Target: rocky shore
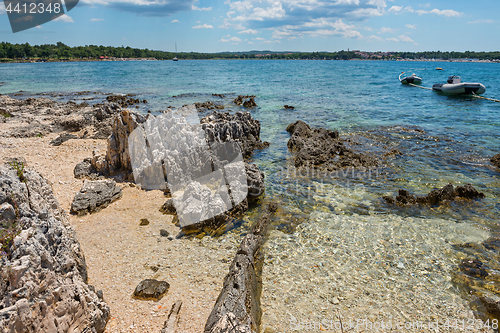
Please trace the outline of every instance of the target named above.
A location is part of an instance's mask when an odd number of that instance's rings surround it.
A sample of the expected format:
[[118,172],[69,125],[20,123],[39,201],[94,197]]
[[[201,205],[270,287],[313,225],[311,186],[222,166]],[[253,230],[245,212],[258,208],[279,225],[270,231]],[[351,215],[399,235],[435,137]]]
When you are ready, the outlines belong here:
[[[203,117],[198,124],[206,145],[190,150],[186,160],[167,158],[198,132],[179,128],[183,121],[172,120],[173,110],[166,110],[159,115],[144,115],[126,108],[146,101],[123,96],[110,97],[96,105],[54,102],[46,98],[19,100],[0,95],[1,162],[11,162],[0,168],[0,209],[3,230],[9,230],[3,237],[0,325],[15,332],[59,331],[120,332],[219,332],[234,331],[230,326],[234,324],[242,332],[258,332],[262,316],[261,301],[263,256],[260,250],[268,236],[266,230],[276,210],[274,205],[263,211],[256,225],[246,214],[250,205],[261,205],[265,200],[265,173],[251,160],[255,150],[266,149],[270,143],[261,140],[261,125],[253,112],[222,112],[224,106],[213,102],[197,103],[193,106]],[[287,126],[290,137],[287,145],[295,168],[314,168],[328,170],[383,168],[387,157],[401,155],[397,149],[379,149],[376,153],[360,149],[349,138],[324,128],[313,128],[301,120]],[[408,209],[419,204],[435,206],[458,200],[486,198],[469,184],[455,187],[450,184],[425,196],[415,196],[402,189],[396,197],[383,197],[389,206],[377,197],[372,201],[390,211],[396,208]],[[478,307],[488,308],[493,317],[500,308],[496,299],[473,288],[474,282],[486,287],[485,280],[495,274],[495,268],[472,256],[467,256],[457,269],[456,284],[480,298]],[[220,171],[226,182],[217,188],[201,181],[180,190],[184,202],[176,205],[177,194],[171,190],[169,176],[184,169],[190,163],[196,166],[186,178],[191,179],[199,170]],[[156,138],[169,138],[171,146],[160,146],[148,139],[145,150],[147,157],[134,158],[130,144],[137,132],[150,133],[156,128],[150,124],[166,125]],[[227,166],[236,151],[241,151],[244,179],[228,179]],[[255,96],[239,95],[232,103],[249,108],[256,107]],[[161,164],[160,187],[154,187],[148,180],[157,161]],[[187,212],[200,218],[198,223],[184,227],[181,215]],[[496,237],[480,245],[487,249],[498,249]],[[491,159],[491,163],[500,168],[500,154]],[[247,189],[242,200],[237,200],[243,184]],[[280,234],[279,240],[290,246],[285,236]],[[341,302],[336,297],[331,305],[336,306]],[[228,150],[220,156],[221,147]]]
[[[20,174],[13,166],[0,166],[0,200],[2,215],[2,243],[0,293],[0,325],[2,331],[17,332],[103,332],[109,319],[110,309],[103,299],[103,292],[87,284],[88,278],[85,258],[73,228],[69,225],[66,213],[61,209],[48,181],[42,177],[36,171],[22,168]],[[6,235],[7,231],[13,235],[9,239]]]
[[[75,283],[88,294],[97,288],[104,290],[83,298],[90,302],[83,310],[70,309],[85,318],[93,318],[85,321],[73,315],[61,322],[62,332],[70,325],[79,325],[94,332],[136,331],[155,332],[170,325],[158,315],[158,309],[168,309],[170,305],[155,305],[148,301],[147,305],[156,308],[149,316],[141,311],[143,301],[133,298],[134,287],[156,279],[169,281],[171,287],[166,289],[167,297],[154,299],[156,303],[184,304],[176,317],[177,331],[200,332],[211,309],[205,305],[215,301],[219,288],[210,288],[213,292],[206,292],[208,285],[222,283],[227,260],[212,262],[211,274],[201,274],[206,277],[199,286],[203,291],[187,291],[183,283],[200,274],[187,271],[181,267],[192,251],[191,240],[182,238],[182,230],[167,221],[174,221],[158,211],[166,192],[162,191],[147,192],[135,185],[128,148],[128,137],[135,128],[143,126],[148,118],[123,108],[128,103],[126,99],[110,99],[102,104],[94,105],[55,102],[45,98],[31,98],[20,100],[0,95],[0,109],[2,113],[2,137],[6,139],[0,158],[5,162],[12,156],[25,156],[22,166],[28,170],[33,166],[48,174],[48,183],[55,186],[55,195],[61,196],[65,210],[61,209],[59,217],[74,227],[86,253],[90,253],[86,262],[80,249],[74,260],[80,259],[81,281]],[[233,215],[243,216],[248,206],[248,201],[254,201],[264,193],[264,176],[257,166],[248,160],[255,149],[263,149],[269,145],[260,141],[260,123],[247,112],[234,114],[214,112],[201,121],[209,144],[235,143],[242,150],[249,191],[243,205],[238,205],[224,216],[214,227],[223,226]],[[103,233],[102,226],[104,220],[111,221],[112,234],[123,233],[122,225],[135,225],[133,233],[126,232],[130,244],[148,244],[153,249],[158,242],[172,242],[176,249],[168,263],[163,260],[154,264],[146,264],[155,256],[126,255],[129,261],[117,266],[102,256],[99,249],[113,247],[111,260],[120,262],[122,257],[116,249],[123,240],[119,237],[109,243],[109,230]],[[217,248],[217,257],[233,256],[239,240],[235,239],[222,250],[218,248],[221,240],[198,237],[203,250],[197,250],[196,262],[215,255],[209,253]],[[127,284],[107,280],[130,264],[134,265],[122,280]],[[124,207],[128,207],[148,218],[119,215]],[[43,331],[49,328],[32,320],[34,327],[28,331]],[[196,318],[204,313],[206,317],[201,320],[179,321],[179,317]],[[79,286],[88,280],[94,280],[96,288]],[[57,239],[61,232],[49,229],[51,239]],[[5,326],[21,320],[11,314],[2,318],[13,318]],[[143,210],[137,201],[157,206]],[[63,294],[62,302],[68,302],[72,294]],[[51,248],[52,240],[44,246],[50,251],[58,251]],[[148,236],[154,228],[159,233],[152,238]],[[25,227],[29,225],[23,223],[21,235],[25,235]],[[210,275],[222,275],[213,281]],[[135,308],[137,313],[130,315],[129,310]],[[130,284],[130,276],[137,282]],[[65,270],[63,278],[69,277]],[[54,159],[63,159],[61,164]],[[68,220],[67,211],[72,212]],[[233,239],[229,236],[223,242]],[[45,190],[43,196],[50,195]]]

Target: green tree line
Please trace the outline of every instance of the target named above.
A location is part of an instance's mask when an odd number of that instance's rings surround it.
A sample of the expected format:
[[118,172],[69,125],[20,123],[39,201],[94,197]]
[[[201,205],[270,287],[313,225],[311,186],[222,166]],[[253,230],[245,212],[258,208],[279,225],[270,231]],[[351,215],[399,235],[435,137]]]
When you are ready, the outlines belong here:
[[[20,44],[13,44],[3,41],[0,45],[0,59],[8,60],[31,59],[53,59],[58,60],[81,59],[94,59],[102,57],[115,58],[155,58],[159,60],[167,60],[172,59],[176,55],[172,52],[126,47],[119,47],[90,45],[71,47],[59,42],[55,44],[32,45],[28,43]],[[261,55],[255,51],[246,53],[242,52],[205,53],[185,52],[177,54],[178,59],[290,59],[333,60],[346,60],[363,58],[359,52],[341,50],[337,52],[279,52],[263,51]],[[384,53],[382,59],[396,59],[400,58],[411,59],[440,59],[445,60],[470,58],[468,59],[491,60],[500,59],[500,52],[475,52],[471,51],[463,52],[452,52],[431,51],[427,52],[398,52]],[[365,52],[369,54],[375,56],[381,53]]]

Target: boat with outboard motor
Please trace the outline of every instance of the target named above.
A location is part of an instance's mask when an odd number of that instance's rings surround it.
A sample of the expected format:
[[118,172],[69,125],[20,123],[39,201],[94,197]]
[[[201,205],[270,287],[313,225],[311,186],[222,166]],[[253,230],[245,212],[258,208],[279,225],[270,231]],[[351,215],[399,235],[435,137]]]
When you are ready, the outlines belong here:
[[400,82],[403,84],[421,84],[423,79],[417,76],[415,75],[417,74],[411,74],[413,75],[402,78],[400,77],[406,72],[402,72],[399,77]]
[[434,84],[432,88],[434,90],[446,94],[454,95],[467,94],[483,94],[486,90],[485,86],[480,83],[475,83],[461,82],[461,78],[458,76],[450,76],[445,84]]

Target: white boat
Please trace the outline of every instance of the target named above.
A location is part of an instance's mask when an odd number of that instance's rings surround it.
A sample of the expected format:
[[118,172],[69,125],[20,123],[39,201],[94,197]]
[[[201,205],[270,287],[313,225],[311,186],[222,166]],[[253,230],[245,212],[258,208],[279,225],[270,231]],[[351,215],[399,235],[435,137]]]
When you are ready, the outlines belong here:
[[480,83],[475,83],[461,82],[461,78],[458,76],[450,76],[445,84],[434,84],[432,88],[435,91],[441,92],[447,94],[453,95],[466,94],[483,94],[486,90],[485,86]]
[[176,55],[173,59],[173,61],[178,61],[177,54],[177,46],[175,42],[175,44]]
[[403,72],[402,72],[399,77],[400,82],[403,84],[421,84],[422,82],[422,78],[419,77],[415,74],[411,74],[413,75],[402,78],[400,77],[405,73]]

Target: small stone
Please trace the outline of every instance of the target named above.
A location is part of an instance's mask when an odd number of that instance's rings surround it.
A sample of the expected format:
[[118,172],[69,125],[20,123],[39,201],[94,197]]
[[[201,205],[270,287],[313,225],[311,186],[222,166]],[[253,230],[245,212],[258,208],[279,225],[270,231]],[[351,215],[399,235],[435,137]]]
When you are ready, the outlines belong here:
[[149,220],[145,218],[144,218],[140,220],[140,226],[146,226],[150,224]]
[[341,303],[340,302],[338,298],[336,297],[334,297],[331,302],[333,305],[337,305]]
[[403,263],[398,263],[397,268],[402,269],[406,268],[405,267]]
[[169,232],[168,231],[164,229],[160,229],[160,235],[163,237],[167,237],[169,236]]
[[147,300],[152,300],[157,301],[161,299],[168,290],[170,286],[166,281],[160,281],[152,279],[146,279],[141,281],[134,291],[133,296],[138,299]]

